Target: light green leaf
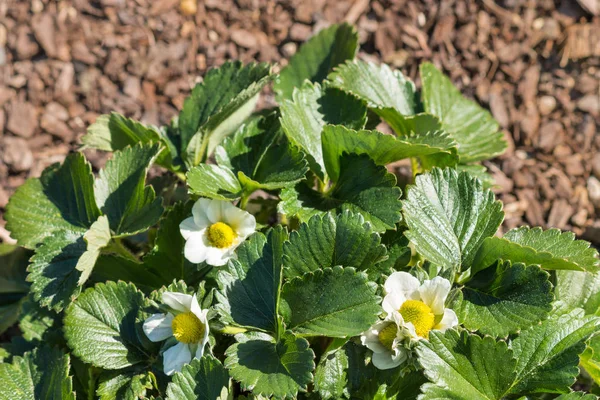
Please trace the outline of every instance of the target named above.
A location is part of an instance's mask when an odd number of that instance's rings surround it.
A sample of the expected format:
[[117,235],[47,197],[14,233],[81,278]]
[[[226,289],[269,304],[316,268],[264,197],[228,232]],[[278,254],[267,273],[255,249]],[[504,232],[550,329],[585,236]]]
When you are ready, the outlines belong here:
[[205,76],[203,81],[195,86],[189,97],[185,100],[182,111],[179,115],[180,153],[188,168],[197,165],[210,156],[218,144],[227,136],[235,131],[254,109],[260,91],[272,78],[270,65],[264,63],[258,64],[252,63],[245,66],[240,62],[227,62],[217,68],[211,69]]
[[238,247],[237,252],[237,259],[230,260],[226,270],[219,270],[217,277],[220,289],[216,294],[218,302],[216,307],[223,317],[225,322],[241,326],[252,327],[272,332],[278,332],[277,310],[281,278],[283,243],[287,238],[287,231],[279,226],[268,232],[266,237],[261,233],[256,233]]
[[563,302],[569,309],[578,308],[583,308],[587,314],[596,314],[600,308],[600,272],[591,273],[579,271],[556,270],[556,280],[554,293],[557,301]]
[[339,265],[343,266],[354,267],[360,270],[365,270],[384,259],[386,252],[385,247],[380,244],[381,238],[364,219],[360,214],[356,214],[346,211],[336,217],[329,213],[313,216],[308,222],[301,225],[298,230],[291,233],[289,241],[284,244],[284,275],[288,279],[324,268]]
[[52,166],[46,169],[40,178],[31,178],[17,190],[10,200],[6,211],[7,228],[20,245],[32,249],[46,237],[51,236],[59,230],[84,231],[101,215],[94,199],[93,177],[90,165],[81,153],[73,153],[67,157],[61,166]]
[[523,331],[511,344],[517,362],[516,367],[516,378],[510,393],[519,394],[548,392],[555,393],[566,393],[574,382],[578,372],[579,354],[583,352],[585,346],[584,341],[600,328],[600,318],[593,316],[584,316],[582,310],[576,309],[565,315],[550,318],[540,324]]
[[333,25],[320,31],[301,46],[298,52],[291,57],[288,64],[281,72],[275,83],[274,88],[278,95],[284,98],[290,98],[295,87],[300,87],[305,80],[321,83],[332,69],[345,61],[354,59],[358,49],[358,34],[355,28],[351,25],[344,23],[337,25]]
[[364,100],[370,108],[386,120],[386,111],[394,110],[402,115],[415,115],[416,104],[415,97],[415,85],[399,71],[390,69],[386,64],[377,65],[373,63],[359,60],[354,60],[338,67],[328,78],[332,85],[352,94]]
[[306,221],[316,214],[322,214],[332,211],[339,213],[348,210],[356,214],[361,214],[367,222],[370,222],[374,230],[379,232],[388,229],[395,229],[395,224],[400,221],[402,204],[399,199],[402,191],[396,185],[396,177],[386,171],[385,167],[377,166],[367,155],[342,155],[340,162],[340,173],[339,178],[326,193],[317,192],[302,182],[295,187],[283,189],[280,195],[279,212],[297,217],[302,221]]
[[429,399],[476,400],[483,399],[500,400],[507,394],[516,376],[514,370],[516,361],[513,357],[513,352],[504,341],[496,342],[493,338],[486,336],[482,338],[464,331],[449,330],[444,333],[437,331],[432,331],[428,340],[419,341],[416,350],[425,374],[432,383],[426,383],[421,389],[423,393],[419,398],[424,400]]
[[323,180],[325,176],[325,167],[322,148],[321,135],[323,127],[327,124],[340,124],[355,129],[362,129],[366,122],[366,108],[360,100],[337,89],[322,87],[318,84],[311,84],[307,82],[302,86],[294,91],[291,100],[284,100],[281,104],[281,123],[283,130],[291,142],[301,148],[306,154],[311,170]]
[[446,268],[458,269],[461,265],[465,268],[470,266],[476,252],[485,238],[494,235],[504,218],[501,201],[496,201],[492,192],[483,188],[481,182],[465,173],[458,173],[454,170],[435,168],[429,173],[418,176],[415,184],[407,187],[407,197],[403,204],[404,216],[409,229],[405,234],[420,254],[430,261]]
[[82,254],[77,263],[75,268],[81,272],[78,281],[78,285],[81,286],[87,281],[93,269],[101,250],[106,247],[111,239],[111,234],[108,219],[106,216],[100,216],[97,221],[93,223],[89,230],[82,236],[87,245],[86,251]]
[[208,400],[227,399],[229,383],[229,375],[219,360],[210,356],[205,356],[201,359],[193,359],[190,364],[184,366],[181,372],[177,372],[173,377],[172,382],[168,385],[166,393],[166,400]]
[[450,307],[455,310],[461,323],[468,329],[495,336],[506,336],[510,333],[515,333],[537,323],[546,318],[548,313],[552,308],[552,285],[549,280],[549,274],[535,265],[528,266],[518,263],[512,265],[508,262],[499,262],[496,266],[488,268],[480,272],[462,288],[458,296]]
[[237,178],[229,168],[215,165],[205,164],[201,164],[188,171],[187,175],[187,180],[190,193],[200,196],[229,201],[234,200],[240,197],[242,192],[242,188]]
[[343,347],[323,355],[316,369],[314,381],[315,389],[320,395],[322,399],[340,399],[345,397],[348,392],[346,388],[347,382],[348,357]]
[[115,152],[112,159],[107,162],[105,168],[99,172],[99,177],[95,183],[95,191],[97,204],[108,218],[111,229],[116,236],[129,236],[144,231],[156,223],[162,214],[163,210],[161,197],[155,198],[154,188],[145,185],[145,179],[148,170],[160,150],[159,144],[147,145],[139,144],[132,147],[128,147],[123,150]]
[[233,378],[241,383],[243,390],[252,390],[254,395],[274,396],[278,398],[296,396],[298,390],[306,391],[313,378],[312,372],[315,367],[314,360],[315,355],[307,340],[303,338],[296,337],[290,333],[284,333],[278,341],[270,336],[262,333],[238,334],[235,339],[239,342],[229,347],[225,353],[227,357],[224,364]]
[[499,126],[490,113],[473,101],[465,98],[446,76],[430,63],[424,63],[419,66],[422,85],[421,97],[426,112],[434,115],[441,120],[443,129],[449,133],[458,143],[458,152],[462,163],[466,163],[488,159],[501,154],[506,150],[507,146],[502,134],[499,130]]
[[85,362],[104,369],[121,369],[150,359],[150,355],[145,350],[145,342],[142,338],[143,333],[136,322],[136,315],[144,303],[143,295],[133,285],[122,282],[107,282],[88,289],[72,304],[67,308],[64,323],[64,330],[67,341],[74,354]]
[[17,356],[13,358],[12,364],[4,363],[0,364],[0,398],[4,400],[75,400],[75,394],[73,390],[72,379],[69,375],[69,355],[63,354],[60,350],[47,347],[42,347],[26,353],[21,357]]
[[580,364],[594,381],[596,384],[600,384],[600,336],[596,335],[588,340],[588,342],[585,351],[581,354],[580,359]]
[[454,165],[458,160],[454,148],[455,143],[443,131],[432,131],[420,136],[415,136],[399,139],[394,136],[375,131],[360,130],[356,131],[340,126],[326,125],[323,129],[322,135],[323,149],[323,157],[327,172],[333,181],[338,181],[340,169],[340,159],[343,153],[367,154],[378,165],[385,165],[400,160],[413,157],[423,157],[434,154],[443,153],[449,158],[454,157]]
[[287,312],[283,314],[287,328],[296,333],[307,336],[350,337],[361,333],[377,320],[377,315],[381,313],[380,298],[376,295],[377,285],[368,281],[367,275],[363,272],[358,272],[353,268],[333,267],[307,273],[286,283],[283,287],[281,297],[286,303]]
[[99,377],[99,384],[96,393],[100,400],[138,400],[145,397],[147,389],[152,389],[152,379],[149,373],[145,372],[127,371],[118,371],[114,372],[109,372]]
[[217,161],[221,166],[231,169],[238,177],[246,192],[251,192],[257,189],[272,190],[290,186],[304,179],[309,166],[303,154],[296,146],[291,145],[282,131],[277,112],[270,113],[258,114],[242,125],[232,137],[224,140],[222,146],[217,147],[215,153]]
[[93,124],[87,128],[87,132],[81,139],[84,147],[97,149],[111,152],[124,149],[125,147],[135,145],[139,143],[148,143],[160,141],[161,137],[158,131],[153,127],[147,126],[133,119],[127,118],[120,114],[113,112],[113,113],[100,115]]
[[529,264],[539,264],[542,268],[552,270],[574,270],[594,272],[598,271],[600,263],[597,250],[591,248],[588,242],[581,240],[575,240],[575,234],[571,232],[562,232],[557,229],[550,229],[545,231],[540,228],[521,227],[508,231],[503,238],[489,238],[485,240],[478,252],[473,263],[473,273],[487,267],[500,258],[507,260]]

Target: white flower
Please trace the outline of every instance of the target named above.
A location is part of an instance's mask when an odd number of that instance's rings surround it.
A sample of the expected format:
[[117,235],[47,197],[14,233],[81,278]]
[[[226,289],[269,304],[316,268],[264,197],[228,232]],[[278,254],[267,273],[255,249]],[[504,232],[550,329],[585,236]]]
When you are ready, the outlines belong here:
[[445,307],[445,302],[451,287],[450,281],[441,277],[436,277],[432,280],[425,281],[421,285],[418,279],[405,272],[395,272],[385,281],[384,288],[387,294],[382,303],[383,309],[390,315],[398,314],[399,324],[407,331],[411,338],[419,340],[428,337],[431,330],[437,330],[444,331],[458,325],[458,319],[454,311]]
[[200,263],[206,261],[208,265],[219,266],[225,265],[234,254],[234,250],[250,235],[255,232],[256,224],[254,216],[226,201],[206,199],[198,199],[192,209],[192,216],[181,222],[179,230],[186,241],[184,252],[186,259],[193,263]]
[[361,343],[373,351],[372,362],[375,367],[382,370],[394,368],[406,361],[408,354],[408,350],[401,345],[404,336],[400,327],[401,318],[397,312],[389,315],[387,319],[376,323],[361,335]]
[[143,323],[143,331],[152,342],[159,342],[173,337],[179,342],[163,353],[163,367],[165,374],[170,375],[181,370],[184,365],[190,363],[193,358],[202,358],[205,346],[208,341],[209,329],[207,317],[208,310],[202,310],[195,295],[190,295],[173,292],[164,292],[162,296],[163,303],[170,307],[174,311],[164,314],[154,314]]

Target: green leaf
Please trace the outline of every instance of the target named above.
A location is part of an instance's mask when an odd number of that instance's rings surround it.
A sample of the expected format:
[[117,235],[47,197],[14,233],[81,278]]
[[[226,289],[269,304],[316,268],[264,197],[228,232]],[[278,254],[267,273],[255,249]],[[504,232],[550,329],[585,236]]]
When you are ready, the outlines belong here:
[[540,228],[521,227],[508,231],[503,238],[490,238],[486,239],[477,254],[473,263],[473,273],[490,265],[499,258],[529,264],[539,264],[542,268],[552,270],[574,270],[595,272],[599,270],[598,250],[591,248],[588,242],[581,240],[575,240],[575,234],[571,232],[562,232],[557,229],[550,229],[545,231]]
[[323,147],[323,157],[327,172],[333,181],[338,181],[340,169],[339,161],[343,153],[367,154],[378,165],[385,165],[400,160],[413,157],[422,157],[434,154],[444,153],[448,157],[455,159],[454,164],[458,161],[453,147],[454,143],[443,131],[433,131],[421,136],[406,137],[401,139],[376,131],[370,131],[364,130],[356,131],[340,126],[327,125],[323,129],[322,135]]
[[104,369],[121,369],[148,360],[149,356],[146,352],[141,330],[136,321],[136,315],[144,303],[143,295],[133,285],[122,282],[107,282],[88,289],[72,304],[67,308],[64,323],[64,330],[67,341],[74,354],[85,362]]
[[516,361],[513,357],[513,351],[502,341],[496,342],[493,338],[486,336],[482,338],[464,331],[449,330],[444,333],[437,331],[432,331],[428,340],[419,341],[416,350],[425,374],[432,383],[427,383],[421,387],[423,394],[419,399],[460,399],[469,400],[482,399],[499,400],[507,394],[516,376],[514,369]]
[[40,179],[34,178],[30,179],[16,191],[9,201],[6,214],[7,228],[20,245],[32,249],[46,237],[51,236],[59,230],[84,231],[101,215],[94,199],[93,177],[90,165],[81,153],[73,153],[67,157],[61,166],[52,166],[46,169]]
[[121,150],[128,146],[132,146],[141,143],[149,144],[148,143],[160,141],[161,137],[157,130],[153,127],[147,126],[133,119],[127,118],[120,114],[113,112],[112,113],[100,115],[93,124],[87,128],[87,132],[81,139],[84,147],[97,149],[105,151],[114,151]]
[[554,398],[554,400],[597,400],[598,398],[596,395],[592,394],[587,394],[584,392],[571,392],[569,393],[560,395],[560,396]]
[[360,100],[337,89],[322,87],[318,84],[313,84],[306,82],[303,86],[293,91],[292,100],[284,100],[281,104],[281,123],[283,130],[291,142],[301,148],[306,154],[311,170],[323,180],[325,176],[325,167],[322,148],[321,135],[323,127],[327,124],[340,124],[355,129],[362,129],[366,122],[366,108]]
[[234,200],[240,197],[242,193],[242,188],[237,178],[229,168],[215,165],[205,164],[201,164],[188,171],[187,175],[187,182],[191,193],[200,196],[229,201]]
[[113,158],[107,162],[105,168],[99,172],[99,177],[95,183],[96,200],[101,209],[108,218],[112,230],[116,236],[127,236],[142,232],[156,223],[162,214],[163,210],[161,197],[155,198],[154,189],[150,186],[145,186],[145,179],[148,170],[161,148],[158,144],[148,145],[139,144],[114,153]]
[[316,214],[322,214],[332,211],[340,213],[346,210],[362,215],[366,221],[371,223],[373,229],[379,232],[388,229],[394,229],[396,223],[400,221],[402,204],[399,199],[401,192],[400,188],[396,187],[396,178],[382,166],[377,166],[367,155],[344,154],[340,161],[340,171],[339,180],[325,193],[318,192],[309,187],[303,182],[299,183],[296,187],[283,189],[280,195],[279,212],[297,217],[302,221],[306,221]]
[[457,269],[462,265],[464,269],[470,266],[477,250],[486,237],[494,235],[504,218],[501,201],[496,201],[492,192],[483,188],[481,182],[465,173],[458,173],[454,170],[435,168],[429,173],[418,176],[415,184],[407,187],[407,197],[403,204],[404,217],[409,228],[404,234],[414,245],[417,251],[430,261],[446,268]]
[[354,59],[358,49],[358,34],[355,28],[351,25],[344,23],[338,25],[334,25],[322,30],[316,34],[300,47],[299,51],[291,57],[288,64],[281,72],[275,83],[274,88],[278,95],[284,98],[290,98],[295,87],[300,87],[305,80],[321,83],[332,69],[348,60]]
[[[58,319],[58,315],[53,312],[41,307],[41,305],[33,300],[33,296],[28,296],[22,303],[21,312],[19,319],[19,328],[22,333],[24,339],[28,341],[46,341],[46,333],[53,333],[51,330]],[[62,336],[62,332],[58,333]]]
[[288,279],[324,268],[339,265],[365,270],[384,259],[386,252],[385,247],[380,244],[381,238],[364,219],[360,214],[354,214],[348,211],[340,214],[336,217],[329,213],[313,216],[308,222],[301,225],[298,230],[291,233],[289,241],[284,244],[284,275]]
[[73,392],[72,379],[69,375],[69,355],[63,354],[60,350],[47,347],[42,347],[26,353],[23,357],[15,356],[11,364],[5,363],[0,364],[0,398],[8,400],[75,400],[75,393]]
[[181,372],[177,372],[173,377],[172,382],[168,385],[166,393],[166,400],[207,400],[226,399],[229,385],[229,375],[219,360],[210,356],[205,356],[201,359],[193,359],[190,364],[185,365]]
[[221,166],[231,169],[238,177],[246,192],[250,192],[259,189],[272,190],[290,186],[304,179],[309,166],[303,154],[296,146],[291,145],[281,129],[277,112],[270,112],[256,115],[240,127],[236,133],[230,138],[225,139],[222,146],[217,147],[215,153],[217,161]]
[[600,328],[600,318],[592,316],[584,316],[582,310],[576,309],[569,313],[561,316],[550,318],[540,324],[523,331],[511,344],[517,362],[516,367],[516,379],[511,390],[512,394],[540,393],[544,392],[557,393],[566,393],[574,382],[578,373],[579,354],[583,352],[585,346],[584,341]]
[[352,94],[365,101],[369,108],[386,120],[385,109],[392,109],[403,115],[415,115],[416,104],[415,97],[415,85],[398,70],[393,71],[385,64],[377,65],[373,63],[359,60],[354,60],[338,67],[328,78],[332,85]]
[[262,333],[238,334],[235,339],[239,342],[229,347],[225,352],[226,358],[224,364],[233,378],[241,383],[243,390],[252,390],[254,395],[274,396],[278,398],[296,396],[298,390],[306,391],[313,378],[312,371],[315,367],[314,361],[314,354],[307,340],[303,338],[296,337],[290,333],[284,333],[278,341],[270,336]]
[[322,399],[339,399],[344,398],[347,393],[346,387],[347,383],[348,356],[346,355],[345,348],[343,347],[323,355],[316,369],[314,381],[315,389],[321,396]]
[[466,163],[488,159],[501,154],[506,150],[507,146],[502,134],[499,130],[499,126],[490,113],[475,102],[464,97],[448,78],[431,63],[424,63],[419,66],[422,85],[421,97],[426,112],[434,115],[441,120],[443,129],[449,133],[458,143],[458,152],[462,163]]
[[589,339],[585,351],[581,354],[580,359],[580,364],[590,376],[596,384],[600,383],[600,336],[596,335]]
[[[144,292],[148,293],[173,280],[167,280],[156,273],[152,265],[148,263],[138,263],[132,260],[114,255],[103,254],[97,260],[90,279],[91,283],[101,283],[112,280],[116,281],[120,280],[131,283]],[[167,274],[171,274],[176,267],[168,264],[162,264],[162,270]],[[169,265],[169,268],[165,268],[165,265]],[[149,257],[151,251],[146,257]]]
[[75,268],[82,273],[80,274],[78,281],[78,285],[81,286],[87,281],[94,267],[102,249],[107,246],[111,238],[111,234],[108,219],[106,216],[100,216],[97,221],[93,223],[89,230],[82,236],[87,245],[86,250],[78,260]]
[[26,270],[31,252],[15,245],[0,244],[0,333],[4,332],[10,327],[17,322],[22,305],[28,301],[26,297],[29,290],[29,285],[26,281]]
[[99,400],[112,400],[116,399],[125,400],[137,400],[145,397],[147,389],[153,388],[152,379],[149,373],[145,372],[127,371],[128,372],[119,371],[114,372],[110,372],[100,377],[100,382],[96,391],[96,395],[99,396]]
[[296,333],[307,336],[350,337],[361,333],[377,320],[377,315],[381,313],[380,298],[376,295],[377,285],[368,281],[367,275],[363,272],[357,272],[353,267],[343,268],[338,266],[333,268],[326,268],[305,274],[286,283],[283,287],[281,295],[289,311],[289,315],[284,315],[287,328]]
[[217,68],[211,69],[205,76],[203,81],[195,86],[190,96],[185,100],[182,111],[179,115],[180,153],[188,168],[197,165],[211,155],[218,144],[227,136],[235,131],[254,109],[260,91],[272,78],[270,65],[263,63],[259,64],[251,63],[245,66],[240,61],[235,62],[227,62]]
[[600,272],[593,273],[577,271],[561,270],[556,271],[555,294],[556,300],[563,302],[569,309],[578,308],[583,308],[587,314],[596,314],[600,308]]
[[216,294],[218,302],[216,308],[224,318],[224,322],[246,327],[252,327],[272,332],[278,332],[278,324],[277,311],[281,281],[283,243],[287,238],[287,232],[283,227],[279,226],[268,232],[266,237],[260,233],[256,233],[238,247],[237,252],[237,259],[230,260],[226,270],[219,271],[217,277],[220,289]]
[[549,274],[535,265],[528,266],[518,263],[512,265],[508,262],[500,262],[494,267],[488,268],[480,272],[471,280],[467,283],[451,306],[456,312],[460,321],[468,329],[495,336],[506,336],[510,333],[515,333],[539,322],[547,317],[548,313],[552,308],[552,285],[549,280]]

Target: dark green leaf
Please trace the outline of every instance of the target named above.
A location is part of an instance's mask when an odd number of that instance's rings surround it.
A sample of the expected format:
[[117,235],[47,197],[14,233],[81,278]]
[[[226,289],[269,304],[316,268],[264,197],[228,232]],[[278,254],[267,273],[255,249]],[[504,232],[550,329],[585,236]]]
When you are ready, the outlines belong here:
[[226,399],[227,397],[229,382],[229,375],[223,366],[220,361],[210,356],[205,356],[201,359],[195,359],[189,364],[184,366],[181,372],[177,372],[173,377],[172,382],[168,384],[166,395],[166,400],[207,400]]
[[28,341],[45,341],[45,336],[47,332],[54,333],[49,331],[55,324],[58,318],[57,314],[40,306],[40,304],[34,301],[32,296],[28,296],[22,304],[21,310],[21,314],[19,317],[19,328],[22,333],[24,339]]
[[26,296],[29,291],[29,284],[25,281],[28,262],[30,255],[30,251],[15,245],[0,244],[0,333],[2,333],[16,322],[19,316],[23,303],[27,301]]
[[[134,284],[141,290],[148,293],[176,278],[169,279],[161,277],[150,262],[142,263],[138,263],[132,260],[114,255],[109,255],[103,254],[97,260],[90,281],[96,283],[101,283],[112,280],[116,281],[120,280]],[[161,264],[161,270],[166,274],[172,274],[177,267],[170,264]],[[159,261],[152,259],[153,263]],[[145,257],[150,257],[151,252]]]
[[316,369],[314,383],[316,391],[320,394],[323,399],[340,399],[345,397],[344,394],[347,394],[347,381],[348,357],[343,347],[323,355]]
[[143,372],[129,371],[125,372],[121,371],[109,372],[99,378],[100,382],[96,391],[96,395],[99,396],[99,400],[138,400],[145,397],[147,389],[152,389],[152,379],[149,373]]
[[229,168],[221,166],[206,164],[201,164],[188,171],[187,175],[187,181],[191,193],[199,196],[231,201],[240,197],[242,193],[242,188],[237,178]]

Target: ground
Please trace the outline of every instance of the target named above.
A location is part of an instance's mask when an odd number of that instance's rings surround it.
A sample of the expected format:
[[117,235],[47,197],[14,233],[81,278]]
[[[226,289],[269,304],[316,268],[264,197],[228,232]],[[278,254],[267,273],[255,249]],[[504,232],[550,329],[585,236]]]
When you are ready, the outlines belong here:
[[[9,0],[0,4],[0,241],[10,241],[1,215],[11,193],[29,177],[39,176],[43,169],[78,148],[81,136],[97,116],[113,110],[149,123],[165,123],[180,109],[186,95],[207,69],[232,59],[278,62],[281,66],[311,34],[332,23],[346,21],[357,25],[361,43],[360,58],[388,63],[417,81],[418,64],[429,59],[444,69],[465,94],[490,109],[502,127],[510,147],[504,156],[486,163],[498,185],[495,191],[505,204],[506,218],[504,229],[524,224],[573,230],[580,236],[600,245],[600,221],[596,220],[600,203],[600,87],[600,19],[592,15],[595,0],[503,0],[399,0],[395,1],[269,0],[62,0]],[[105,154],[88,152],[95,168],[105,161]],[[272,102],[272,96],[266,94],[265,103]]]

